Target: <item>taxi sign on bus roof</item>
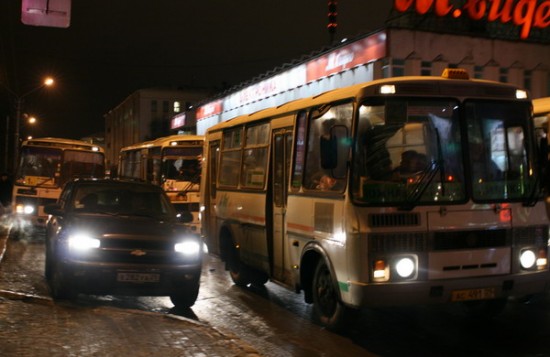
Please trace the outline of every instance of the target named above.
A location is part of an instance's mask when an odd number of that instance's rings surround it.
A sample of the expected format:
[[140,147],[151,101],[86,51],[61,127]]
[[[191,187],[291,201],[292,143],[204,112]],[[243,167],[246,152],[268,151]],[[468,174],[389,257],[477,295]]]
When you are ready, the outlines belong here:
[[445,68],[441,76],[444,78],[451,79],[469,79],[469,77],[468,73],[465,69],[459,68]]

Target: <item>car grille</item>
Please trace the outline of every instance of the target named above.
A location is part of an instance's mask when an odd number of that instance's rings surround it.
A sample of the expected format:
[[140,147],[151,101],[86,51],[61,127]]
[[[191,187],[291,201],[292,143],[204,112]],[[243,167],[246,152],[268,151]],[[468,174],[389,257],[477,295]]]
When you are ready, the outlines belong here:
[[101,248],[96,250],[92,253],[82,257],[79,257],[91,262],[95,262],[140,265],[158,265],[183,264],[190,261],[174,251],[174,241],[154,239],[136,239],[136,237],[128,238],[122,238],[110,237],[101,239]]

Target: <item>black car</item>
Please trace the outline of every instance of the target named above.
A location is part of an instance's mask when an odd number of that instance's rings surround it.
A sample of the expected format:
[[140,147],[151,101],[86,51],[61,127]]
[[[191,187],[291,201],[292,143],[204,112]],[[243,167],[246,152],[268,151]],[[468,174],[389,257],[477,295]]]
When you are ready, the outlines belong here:
[[178,219],[175,211],[164,191],[158,186],[139,182],[112,180],[76,180],[66,184],[57,203],[53,205],[46,206],[45,210],[50,216],[47,222],[45,275],[54,299],[74,299],[78,293],[150,296],[161,296],[168,295],[175,306],[184,308],[192,306],[195,302],[199,291],[202,260],[202,243],[198,235],[189,231]]

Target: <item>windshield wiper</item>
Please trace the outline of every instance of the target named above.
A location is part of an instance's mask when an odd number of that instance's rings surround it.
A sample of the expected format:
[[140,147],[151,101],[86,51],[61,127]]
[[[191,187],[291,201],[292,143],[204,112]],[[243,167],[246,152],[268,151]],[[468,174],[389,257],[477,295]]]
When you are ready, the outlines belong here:
[[409,210],[413,209],[433,180],[437,172],[441,171],[441,164],[433,160],[422,172],[410,193],[407,197],[404,204],[399,208],[405,210]]
[[442,156],[442,152],[440,136],[438,129],[435,128],[437,151],[437,161],[433,161],[423,170],[411,193],[407,195],[406,201],[404,205],[400,207],[400,209],[409,210],[413,209],[433,180],[437,172],[440,172],[441,189],[442,195],[445,195],[445,184],[444,186],[445,175],[444,160]]

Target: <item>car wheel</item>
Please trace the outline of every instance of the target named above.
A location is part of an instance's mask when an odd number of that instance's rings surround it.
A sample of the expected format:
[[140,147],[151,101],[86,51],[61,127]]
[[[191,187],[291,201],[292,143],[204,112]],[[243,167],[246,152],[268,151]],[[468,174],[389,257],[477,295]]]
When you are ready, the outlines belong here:
[[188,308],[194,305],[198,296],[200,285],[199,281],[196,283],[188,286],[184,289],[180,289],[175,293],[170,296],[170,301],[174,304],[176,308]]
[[50,288],[53,299],[73,299],[76,297],[76,293],[70,286],[70,281],[67,277],[65,272],[59,262],[54,262],[50,263],[52,267],[50,282]]
[[19,228],[14,225],[12,225],[9,231],[9,239],[14,241],[18,241],[20,238],[21,234]]
[[336,288],[336,284],[332,277],[331,272],[326,262],[321,258],[316,267],[312,283],[313,310],[314,318],[317,322],[331,330],[339,330],[349,321],[352,310],[343,305],[339,298]]
[[52,259],[50,249],[48,246],[48,244],[46,241],[45,263],[45,277],[47,282],[49,283],[51,282],[52,270]]

